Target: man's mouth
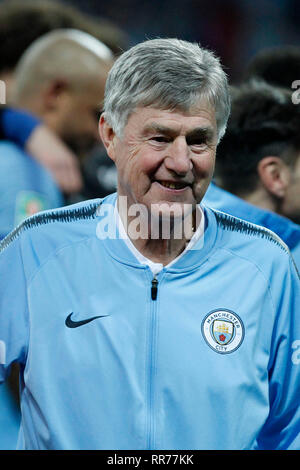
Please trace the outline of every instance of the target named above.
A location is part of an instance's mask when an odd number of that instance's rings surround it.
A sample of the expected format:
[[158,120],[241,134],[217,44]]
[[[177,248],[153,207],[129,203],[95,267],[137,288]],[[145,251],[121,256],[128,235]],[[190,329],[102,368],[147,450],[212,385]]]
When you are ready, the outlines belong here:
[[192,185],[186,182],[180,182],[161,180],[154,180],[158,183],[164,187],[169,189],[176,190],[181,190],[191,186]]

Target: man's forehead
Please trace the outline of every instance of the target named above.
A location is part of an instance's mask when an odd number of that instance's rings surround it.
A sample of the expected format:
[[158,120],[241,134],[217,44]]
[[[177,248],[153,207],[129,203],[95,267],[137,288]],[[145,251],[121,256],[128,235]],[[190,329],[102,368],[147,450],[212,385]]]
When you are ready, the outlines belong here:
[[135,122],[143,133],[153,132],[185,133],[200,129],[206,129],[215,130],[216,126],[215,114],[214,109],[210,106],[201,106],[203,107],[198,107],[191,111],[187,112],[179,110],[165,110],[156,108],[144,107],[137,108],[134,113],[134,120]]

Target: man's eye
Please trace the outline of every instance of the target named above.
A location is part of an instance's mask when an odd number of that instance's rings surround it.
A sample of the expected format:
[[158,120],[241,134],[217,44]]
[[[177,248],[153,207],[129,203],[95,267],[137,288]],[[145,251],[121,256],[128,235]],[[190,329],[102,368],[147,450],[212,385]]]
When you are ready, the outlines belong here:
[[202,146],[206,145],[206,142],[203,140],[199,139],[195,140],[197,139],[189,141],[186,143],[190,146]]
[[159,143],[166,143],[170,141],[171,140],[164,136],[153,136],[155,137],[151,137],[151,141],[152,140]]

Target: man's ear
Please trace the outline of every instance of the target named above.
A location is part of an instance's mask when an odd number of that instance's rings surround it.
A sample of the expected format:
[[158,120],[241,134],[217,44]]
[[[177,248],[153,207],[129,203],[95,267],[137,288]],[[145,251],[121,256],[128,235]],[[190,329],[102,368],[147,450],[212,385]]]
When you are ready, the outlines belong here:
[[290,171],[288,166],[284,162],[281,158],[273,156],[267,156],[262,159],[258,164],[257,169],[260,180],[263,185],[268,192],[272,195],[280,199],[284,197],[290,181]]
[[59,108],[64,105],[63,101],[65,96],[70,93],[70,87],[67,81],[58,79],[51,82],[45,87],[41,98],[43,101],[43,107],[47,112],[55,111]]
[[117,136],[116,135],[113,129],[107,122],[105,119],[105,115],[104,113],[100,116],[99,125],[99,133],[104,146],[106,149],[108,155],[114,162],[115,160],[115,155],[116,157],[115,148],[115,140]]

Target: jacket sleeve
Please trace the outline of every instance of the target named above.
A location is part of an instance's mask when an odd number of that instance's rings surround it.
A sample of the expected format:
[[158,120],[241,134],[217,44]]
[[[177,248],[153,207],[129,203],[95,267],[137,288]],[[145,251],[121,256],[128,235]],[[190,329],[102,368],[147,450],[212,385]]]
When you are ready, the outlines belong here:
[[0,383],[4,381],[8,374],[12,362],[18,362],[25,365],[27,354],[29,333],[28,320],[27,286],[23,266],[21,248],[19,238],[10,242],[11,234],[0,242]]
[[274,450],[300,450],[300,444],[300,285],[299,274],[290,256],[289,269],[277,279],[277,286],[273,281],[272,291],[276,316],[271,341],[271,351],[269,365],[269,404],[270,410],[268,418],[257,441],[259,449]]

